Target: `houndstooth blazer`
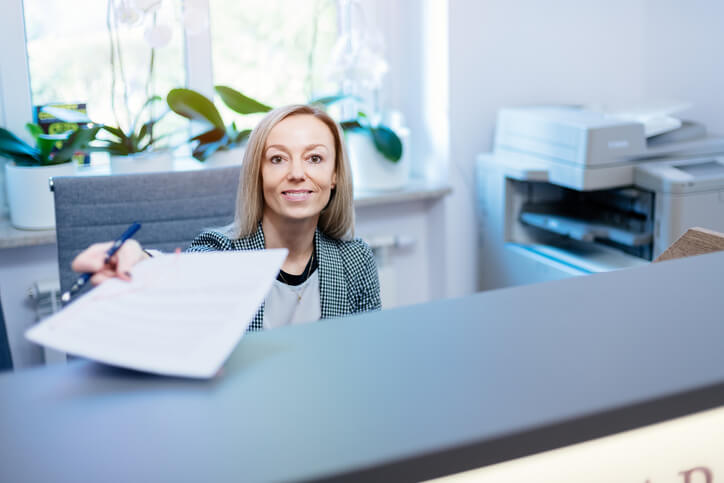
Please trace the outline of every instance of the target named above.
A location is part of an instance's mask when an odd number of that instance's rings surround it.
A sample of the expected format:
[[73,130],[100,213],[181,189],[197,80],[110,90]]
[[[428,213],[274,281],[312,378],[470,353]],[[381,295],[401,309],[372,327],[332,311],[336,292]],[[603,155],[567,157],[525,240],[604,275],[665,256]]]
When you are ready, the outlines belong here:
[[[350,241],[346,241],[330,238],[318,229],[315,233],[314,241],[318,264],[320,287],[321,318],[324,319],[381,309],[380,289],[377,269],[371,249],[363,240],[356,238]],[[211,230],[202,232],[193,241],[187,251],[198,252],[237,250],[260,250],[265,248],[265,241],[260,223],[255,234],[239,239],[231,239],[220,232]],[[251,322],[248,331],[263,330],[264,304],[262,304]]]

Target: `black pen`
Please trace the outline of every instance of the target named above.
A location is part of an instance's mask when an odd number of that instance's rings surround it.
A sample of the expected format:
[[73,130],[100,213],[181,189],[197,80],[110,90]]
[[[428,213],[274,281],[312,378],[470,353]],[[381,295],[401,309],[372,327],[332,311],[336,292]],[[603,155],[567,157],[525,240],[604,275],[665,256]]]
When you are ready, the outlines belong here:
[[[129,226],[119,238],[115,240],[106,253],[104,264],[108,264],[111,258],[123,244],[126,241],[130,238],[141,228],[141,223],[135,222],[130,226]],[[92,276],[92,273],[84,273],[79,277],[71,287],[70,290],[62,294],[61,299],[63,303],[69,302],[72,295],[73,295],[85,285]]]

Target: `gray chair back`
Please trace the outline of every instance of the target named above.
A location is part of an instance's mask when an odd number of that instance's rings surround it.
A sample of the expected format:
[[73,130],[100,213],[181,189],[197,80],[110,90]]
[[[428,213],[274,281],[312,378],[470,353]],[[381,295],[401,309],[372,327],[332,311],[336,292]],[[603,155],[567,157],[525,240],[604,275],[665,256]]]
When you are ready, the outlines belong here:
[[60,282],[61,292],[68,290],[78,275],[69,266],[76,255],[93,243],[114,240],[135,220],[143,225],[134,237],[146,248],[172,251],[177,248],[185,249],[199,232],[207,228],[219,227],[228,224],[233,220],[240,170],[238,166],[189,171],[119,175],[54,177],[52,181],[54,196]]

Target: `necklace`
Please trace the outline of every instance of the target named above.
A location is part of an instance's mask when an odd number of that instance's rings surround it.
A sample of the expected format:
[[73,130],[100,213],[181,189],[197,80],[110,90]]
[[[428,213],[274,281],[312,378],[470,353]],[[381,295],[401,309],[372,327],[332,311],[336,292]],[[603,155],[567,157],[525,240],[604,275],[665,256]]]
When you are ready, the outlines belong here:
[[[311,273],[312,268],[314,265],[315,254],[313,250],[310,258],[304,270],[301,275],[301,281],[296,285],[300,285],[306,281],[309,277]],[[284,283],[289,286],[294,286],[290,282],[284,275],[284,273],[281,269],[277,278]],[[297,303],[300,303],[304,292],[306,288],[306,285],[303,289],[296,292],[297,299]]]

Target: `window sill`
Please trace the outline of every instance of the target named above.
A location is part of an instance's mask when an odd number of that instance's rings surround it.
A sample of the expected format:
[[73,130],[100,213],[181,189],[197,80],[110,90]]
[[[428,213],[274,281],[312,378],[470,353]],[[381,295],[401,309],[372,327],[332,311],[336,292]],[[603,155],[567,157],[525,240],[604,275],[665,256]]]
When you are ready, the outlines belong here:
[[404,188],[398,190],[382,191],[359,191],[355,193],[355,197],[354,204],[356,208],[385,205],[397,203],[439,199],[449,194],[453,191],[449,185],[439,183],[435,183],[421,179],[411,179]]
[[56,235],[55,230],[21,230],[13,227],[7,215],[0,217],[0,249],[56,244]]

